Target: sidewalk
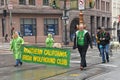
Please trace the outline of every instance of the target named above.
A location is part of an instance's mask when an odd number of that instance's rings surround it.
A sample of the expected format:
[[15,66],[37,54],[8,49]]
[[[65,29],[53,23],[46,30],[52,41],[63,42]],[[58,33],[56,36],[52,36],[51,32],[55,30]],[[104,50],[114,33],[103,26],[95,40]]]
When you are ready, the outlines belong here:
[[[23,62],[23,65],[20,67],[16,67],[12,66],[15,64],[15,61],[12,54],[6,54],[2,53],[4,54],[0,54],[0,62],[1,60],[0,65],[0,80],[18,80],[13,78],[14,77],[19,78],[21,80],[48,80],[48,78],[55,78],[54,79],[55,80],[57,80],[59,78],[59,79],[60,80],[66,80],[64,79],[69,77],[65,75],[64,74],[67,74],[71,76],[72,79],[73,77],[73,80],[74,80],[74,75],[77,75],[74,73],[78,73],[76,79],[78,78],[82,78],[85,76],[81,77],[81,75],[78,75],[80,71],[81,74],[82,70],[81,72],[79,68],[79,66],[80,68],[79,63],[70,63],[70,68],[66,68],[57,66],[53,66],[41,64],[27,63]],[[75,50],[70,53],[75,55],[73,56],[72,54],[71,59],[71,60],[74,59],[80,61],[79,58],[81,57],[77,56],[80,54],[76,53],[77,50]],[[59,77],[58,75],[62,75],[63,74],[64,78],[60,78]],[[72,50],[72,47],[65,47],[67,48]],[[27,77],[24,75],[22,74],[28,74],[26,75],[31,77]],[[4,47],[5,45],[7,46],[10,44],[5,44]],[[18,76],[16,76],[16,74],[18,75],[20,75]],[[18,77],[21,76],[22,75],[24,76],[20,77]],[[50,79],[52,80],[53,80],[53,79]]]

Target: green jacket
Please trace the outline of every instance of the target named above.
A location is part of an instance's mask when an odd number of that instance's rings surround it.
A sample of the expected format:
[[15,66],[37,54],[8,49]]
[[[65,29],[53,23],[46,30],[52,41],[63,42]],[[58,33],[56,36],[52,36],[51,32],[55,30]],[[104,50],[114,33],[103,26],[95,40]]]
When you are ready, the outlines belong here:
[[48,34],[48,37],[46,39],[45,44],[46,42],[46,47],[53,47],[54,41],[51,34]]
[[10,42],[10,48],[13,52],[14,58],[16,59],[20,59],[21,57],[21,45],[24,44],[24,40],[20,37],[19,37],[15,39],[12,39]]

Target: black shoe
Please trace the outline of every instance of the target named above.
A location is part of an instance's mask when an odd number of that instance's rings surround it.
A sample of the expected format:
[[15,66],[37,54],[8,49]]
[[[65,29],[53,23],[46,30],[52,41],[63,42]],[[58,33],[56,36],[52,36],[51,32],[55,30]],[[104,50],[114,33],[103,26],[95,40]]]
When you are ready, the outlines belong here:
[[18,67],[18,64],[17,64],[15,65],[14,66],[14,67]]
[[106,63],[104,60],[102,63]]
[[85,68],[81,66],[80,65],[80,70],[83,70]]
[[22,64],[24,63],[20,62],[20,66],[22,66]]
[[106,61],[109,62],[109,60]]

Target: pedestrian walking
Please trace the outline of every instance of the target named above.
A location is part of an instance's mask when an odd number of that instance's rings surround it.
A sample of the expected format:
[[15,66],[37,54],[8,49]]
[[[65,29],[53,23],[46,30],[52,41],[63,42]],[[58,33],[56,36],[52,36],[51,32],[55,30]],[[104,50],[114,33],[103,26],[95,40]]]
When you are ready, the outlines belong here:
[[22,65],[21,56],[21,45],[25,43],[24,42],[23,38],[20,37],[18,33],[19,32],[14,32],[12,38],[12,40],[10,42],[10,48],[13,52],[14,57],[16,61],[16,65],[15,63],[14,67],[20,66],[18,65]]
[[16,28],[12,27],[11,32],[11,39],[13,35],[13,32],[16,32],[14,31],[15,29]]
[[52,39],[52,34],[49,33],[47,38],[46,39],[45,44],[46,42],[46,47],[53,47],[54,41],[53,37]]
[[96,43],[96,38],[95,34],[92,34],[92,39],[94,46],[98,45]]
[[99,46],[102,58],[102,63],[105,63],[106,61],[109,62],[109,48],[110,40],[110,36],[109,32],[106,32],[103,26],[101,29],[101,32],[99,36],[98,35],[98,39],[100,42]]
[[79,24],[81,25],[78,25],[78,29],[75,34],[74,42],[73,49],[79,48],[78,49],[81,59],[80,69],[83,70],[86,66],[87,68],[86,59],[86,53],[88,49],[89,46],[89,44],[92,49],[92,41],[88,31],[84,29],[84,25],[83,24]]
[[99,45],[100,47],[100,39],[99,41],[98,36],[100,36],[101,31],[101,27],[99,27],[98,26],[97,31],[96,37],[97,47],[99,51],[99,55],[101,58],[101,53],[100,49]]
[[120,35],[119,33],[118,38],[119,44],[120,42]]
[[5,42],[8,42],[9,41],[8,37],[8,34],[6,34],[5,37]]

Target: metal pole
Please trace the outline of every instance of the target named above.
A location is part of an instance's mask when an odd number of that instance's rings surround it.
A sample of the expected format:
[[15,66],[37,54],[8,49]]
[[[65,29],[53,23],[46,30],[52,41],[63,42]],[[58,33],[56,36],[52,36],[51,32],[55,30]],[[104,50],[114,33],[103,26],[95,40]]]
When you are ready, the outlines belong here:
[[2,37],[6,36],[5,35],[5,18],[3,16],[2,21]]
[[12,31],[11,33],[12,25],[12,11],[10,9],[10,15],[9,13],[10,17],[10,32],[12,38]]
[[37,43],[37,30],[38,29],[34,28],[35,34],[35,43]]
[[13,5],[9,2],[8,6],[9,14],[9,21],[10,31],[11,39],[12,37],[12,30],[11,32],[12,26],[12,13]]
[[[65,31],[65,40],[64,45],[67,45],[68,44],[67,39],[67,24],[66,19],[64,19],[64,23]],[[66,12],[67,14],[66,7],[66,0],[64,0],[64,15],[62,16],[66,17]]]

